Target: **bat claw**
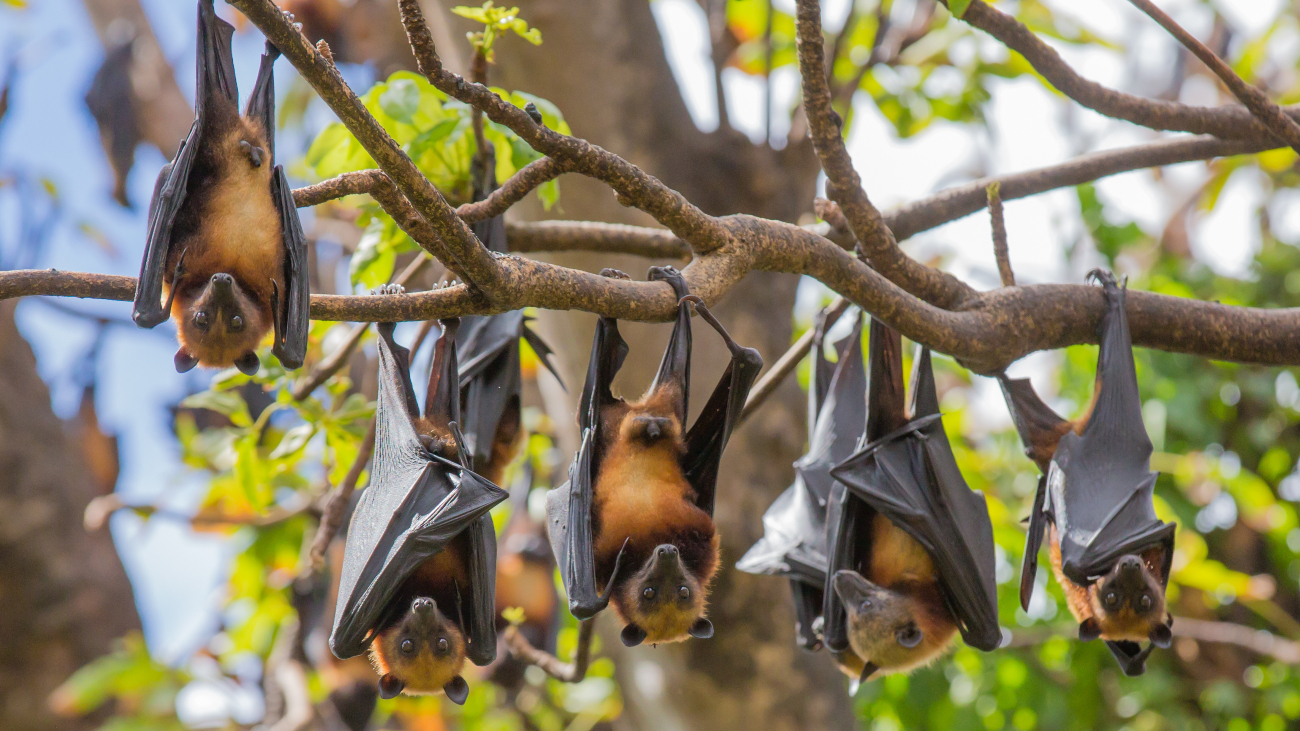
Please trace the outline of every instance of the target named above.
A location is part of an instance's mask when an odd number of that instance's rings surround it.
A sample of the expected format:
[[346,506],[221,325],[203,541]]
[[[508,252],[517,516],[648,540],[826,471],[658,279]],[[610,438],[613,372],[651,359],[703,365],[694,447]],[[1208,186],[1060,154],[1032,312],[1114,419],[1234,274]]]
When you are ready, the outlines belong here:
[[601,270],[600,275],[604,277],[625,280],[631,280],[631,276],[620,270],[613,268],[605,268]]
[[382,296],[401,295],[405,294],[405,290],[403,286],[399,284],[385,284],[372,288],[369,295],[376,296]]

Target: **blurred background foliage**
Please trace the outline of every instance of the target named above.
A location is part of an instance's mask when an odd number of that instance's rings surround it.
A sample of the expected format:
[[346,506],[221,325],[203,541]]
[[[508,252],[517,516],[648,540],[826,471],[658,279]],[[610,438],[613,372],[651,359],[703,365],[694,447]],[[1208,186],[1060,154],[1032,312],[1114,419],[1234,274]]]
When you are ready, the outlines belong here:
[[[1146,676],[1124,678],[1101,643],[1080,644],[1059,587],[1042,572],[1029,613],[1019,609],[1016,593],[1024,539],[1021,519],[1028,513],[1037,475],[998,404],[987,399],[989,383],[946,358],[937,359],[945,422],[967,482],[987,495],[999,550],[1000,601],[1009,647],[989,655],[962,647],[930,668],[869,683],[857,689],[854,704],[864,727],[879,729],[1213,729],[1278,731],[1300,725],[1300,525],[1295,502],[1300,501],[1300,387],[1296,369],[1263,368],[1138,349],[1137,366],[1146,427],[1154,443],[1159,513],[1179,523],[1170,593],[1174,616],[1249,629],[1256,648],[1183,636],[1150,658]],[[258,377],[225,371],[177,406],[172,426],[185,466],[208,483],[196,513],[178,516],[152,505],[129,506],[145,520],[188,520],[195,530],[227,534],[237,546],[221,601],[219,630],[191,656],[169,665],[152,656],[137,633],[65,681],[51,701],[60,713],[111,712],[101,728],[115,730],[253,726],[257,716],[181,720],[178,699],[198,686],[258,694],[264,669],[284,636],[298,631],[293,584],[304,572],[321,499],[352,466],[374,409],[365,367],[342,370],[300,401],[290,394],[303,373],[285,373],[266,348]],[[916,135],[938,120],[966,125],[975,136],[986,127],[993,80],[1037,76],[1023,59],[976,34],[932,0],[857,0],[843,27],[828,33],[837,102],[852,131],[855,105],[873,104],[901,139]],[[1243,169],[1263,178],[1260,248],[1242,277],[1223,276],[1191,254],[1184,230],[1151,230],[1108,209],[1092,184],[1075,189],[1080,231],[1064,245],[1071,272],[1101,265],[1127,275],[1130,288],[1232,304],[1279,308],[1300,306],[1300,247],[1275,235],[1267,213],[1273,200],[1300,184],[1292,150],[1215,161],[1180,216],[1212,212],[1229,178]],[[624,703],[609,658],[602,658],[579,685],[564,686],[532,668],[517,689],[471,679],[472,696],[462,709],[435,698],[380,700],[375,728],[589,729],[618,720]],[[407,70],[357,90],[368,108],[453,205],[468,202],[474,141],[469,110]],[[372,200],[359,196],[323,206],[316,218],[356,227],[355,245],[319,262],[322,280],[345,280],[339,290],[360,291],[390,280],[418,248]],[[734,41],[726,66],[759,78],[796,64],[790,3],[727,0],[724,25]],[[1272,43],[1297,37],[1297,9],[1281,2],[1265,32],[1230,44],[1224,19],[1211,3],[1207,7],[1234,68],[1284,102],[1300,99],[1294,68],[1278,68]],[[292,118],[312,135],[300,160],[286,160],[300,180],[315,181],[375,164],[337,121],[312,131],[301,111]],[[531,476],[529,510],[540,513],[542,491],[561,481],[570,456],[559,451],[550,419],[535,406],[525,410],[529,446],[505,482]],[[0,169],[7,194],[50,203],[24,207],[23,239],[0,242],[0,262],[30,262],[32,234],[59,212],[58,183]],[[1024,0],[998,5],[1056,44],[1128,52],[1120,41],[1097,36],[1050,3]],[[1063,351],[1043,375],[1059,409],[1072,416],[1090,398],[1097,348],[1082,346]],[[484,133],[494,149],[498,181],[540,156],[504,127],[488,122]],[[489,4],[458,13],[487,24],[478,41],[539,40]],[[312,329],[312,363],[340,348],[351,325],[317,322]],[[561,109],[524,91],[497,90],[513,104],[535,103],[549,127],[568,133]],[[323,659],[308,668],[312,699],[322,701],[335,686]],[[568,658],[576,641],[576,623],[565,612],[557,655]],[[560,200],[554,181],[536,191],[547,210]],[[291,87],[286,103],[320,104],[305,96],[300,84]],[[812,310],[792,312],[798,330],[809,326]],[[9,14],[24,12],[22,0],[3,0]],[[537,361],[528,353],[524,373],[532,382]],[[511,504],[502,504],[494,517],[503,527]],[[586,343],[557,343],[556,347],[586,350]],[[1197,71],[1182,69],[1175,87]]]

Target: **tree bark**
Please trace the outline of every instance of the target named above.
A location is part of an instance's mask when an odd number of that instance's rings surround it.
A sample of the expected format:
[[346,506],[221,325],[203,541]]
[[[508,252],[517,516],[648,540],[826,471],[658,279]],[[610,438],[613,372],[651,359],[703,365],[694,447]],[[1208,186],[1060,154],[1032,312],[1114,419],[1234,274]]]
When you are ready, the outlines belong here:
[[103,718],[59,718],[47,704],[52,691],[84,664],[110,651],[113,640],[140,626],[131,590],[108,531],[87,532],[83,527],[83,510],[99,490],[76,445],[51,409],[48,390],[37,373],[34,355],[13,322],[14,303],[0,303],[0,604],[0,728],[34,731],[97,728]]
[[[622,649],[612,619],[601,620],[605,652],[614,656],[627,709],[619,724],[624,728],[755,729],[846,728],[854,722],[844,680],[825,654],[811,655],[796,649],[793,610],[786,581],[737,573],[732,565],[761,534],[761,513],[793,479],[792,463],[805,447],[804,397],[791,379],[733,436],[723,461],[715,516],[722,538],[722,566],[711,593],[709,615],[717,630],[714,638],[669,647]],[[811,207],[818,166],[806,139],[778,151],[754,144],[727,125],[707,134],[694,126],[672,75],[649,4],[643,0],[522,0],[520,16],[542,31],[544,43],[536,48],[507,37],[498,45],[491,83],[536,94],[558,104],[576,134],[628,158],[711,214],[743,212],[792,222]],[[740,344],[758,348],[769,365],[790,345],[796,278],[762,273],[748,276],[714,310]],[[559,208],[545,214],[533,200],[517,205],[512,215],[530,218],[562,218],[654,225],[644,213],[619,206],[609,188],[585,177],[565,176]],[[543,312],[541,326],[558,353],[570,394],[561,408],[551,408],[560,423],[572,424],[573,403],[584,375],[595,320],[590,315]],[[615,387],[634,396],[652,379],[669,331],[667,325],[620,324],[632,352]],[[701,326],[694,337],[693,412],[701,407],[727,362],[727,351],[709,329]],[[643,279],[646,259],[573,254],[552,256],[554,262],[594,271],[613,265]]]

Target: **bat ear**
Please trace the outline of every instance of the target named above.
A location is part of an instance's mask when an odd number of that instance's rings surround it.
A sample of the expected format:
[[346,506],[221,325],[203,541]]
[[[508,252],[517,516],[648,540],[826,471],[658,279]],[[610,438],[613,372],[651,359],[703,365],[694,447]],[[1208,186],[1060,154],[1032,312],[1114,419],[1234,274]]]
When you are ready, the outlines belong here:
[[714,633],[714,628],[710,621],[706,618],[701,617],[693,623],[688,632],[693,637],[699,639],[708,639],[712,637]]
[[467,683],[461,675],[455,676],[442,687],[448,699],[458,705],[463,705],[466,701],[469,691]]
[[1101,625],[1095,617],[1089,617],[1080,624],[1079,629],[1079,639],[1086,642],[1098,639],[1101,635]]
[[404,681],[389,672],[381,677],[378,684],[379,694],[382,699],[390,699],[395,697],[401,693],[405,686]]
[[647,636],[646,631],[638,625],[634,623],[630,623],[624,627],[621,633],[621,641],[627,647],[634,647],[639,645],[644,641]]
[[1171,626],[1167,624],[1157,624],[1151,631],[1149,635],[1150,642],[1155,646],[1161,649],[1167,649],[1171,646],[1172,638]]
[[178,349],[174,357],[175,368],[178,373],[185,373],[193,369],[198,363],[198,358],[182,347]]
[[235,366],[244,374],[250,376],[255,376],[260,367],[260,361],[255,351],[250,350],[235,360]]

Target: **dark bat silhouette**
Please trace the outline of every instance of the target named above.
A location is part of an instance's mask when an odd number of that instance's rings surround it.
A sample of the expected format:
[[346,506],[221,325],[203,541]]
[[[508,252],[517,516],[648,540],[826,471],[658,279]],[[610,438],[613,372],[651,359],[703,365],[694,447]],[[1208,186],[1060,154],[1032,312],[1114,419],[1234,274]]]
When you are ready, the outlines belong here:
[[[448,320],[436,345],[424,413],[420,415],[409,376],[409,351],[392,341],[393,323],[378,325],[380,364],[375,453],[370,486],[364,491],[349,526],[338,600],[330,646],[337,657],[348,658],[370,650],[373,663],[381,674],[379,689],[382,697],[445,691],[452,701],[462,704],[469,690],[460,672],[466,657],[478,665],[488,665],[496,655],[495,596],[496,537],[489,510],[507,497],[507,493],[468,468],[468,452],[460,435],[455,320]],[[401,291],[390,286],[384,292]]]
[[[1084,415],[1072,422],[1061,418],[1040,400],[1027,379],[999,378],[1013,420],[1030,456],[1042,470],[1031,515],[1021,575],[1020,602],[1027,609],[1033,588],[1042,538],[1048,536],[1052,566],[1079,626],[1081,640],[1103,639],[1127,675],[1141,675],[1152,647],[1169,647],[1172,636],[1164,595],[1172,560],[1175,524],[1161,522],[1154,513],[1153,492],[1157,476],[1148,468],[1152,445],[1144,427],[1125,307],[1125,291],[1108,271],[1094,270],[1088,277],[1101,283],[1108,307],[1099,329],[1100,349],[1093,401]],[[1151,642],[1144,650],[1138,642],[1145,638]]]
[[[611,395],[610,384],[628,352],[613,318],[600,318],[579,410],[582,444],[570,468],[568,483],[548,493],[548,532],[569,598],[570,611],[579,619],[589,619],[612,602],[625,624],[621,638],[627,646],[711,637],[714,629],[703,613],[707,588],[718,564],[719,542],[712,519],[719,460],[763,360],[756,351],[737,345],[697,298],[690,297],[683,277],[674,268],[651,268],[651,279],[668,281],[680,298],[678,317],[657,375],[644,397],[631,403]],[[693,300],[701,316],[722,335],[733,359],[694,425],[687,431],[691,329],[689,304]]]
[[821,626],[827,571],[827,512],[834,484],[830,468],[851,456],[857,447],[866,419],[866,382],[861,344],[862,322],[860,313],[851,334],[837,344],[837,363],[828,362],[823,351],[826,321],[822,316],[815,325],[808,399],[809,451],[795,463],[796,481],[768,509],[763,517],[764,535],[735,566],[748,573],[782,576],[789,579],[795,606],[797,643],[806,650],[822,648]]
[[212,0],[199,0],[196,120],[174,160],[160,171],[150,205],[146,246],[132,314],[139,327],[152,328],[171,316],[176,320],[180,345],[175,357],[176,370],[184,373],[197,365],[217,367],[235,366],[250,376],[258,370],[257,346],[268,332],[274,332],[273,351],[287,369],[301,366],[307,347],[309,290],[305,240],[284,169],[274,163],[274,91],[272,67],[280,52],[268,42],[245,114],[239,115],[231,46],[233,27],[216,16]]
[[867,416],[861,448],[830,471],[834,482],[827,514],[828,575],[823,595],[823,641],[845,670],[864,680],[880,673],[904,672],[932,661],[944,651],[958,630],[968,645],[987,651],[997,648],[1001,639],[997,610],[994,545],[986,502],[981,492],[970,490],[959,471],[941,421],[929,350],[920,347],[914,365],[911,409],[906,408],[903,387],[901,338],[897,332],[873,319],[870,330]]

